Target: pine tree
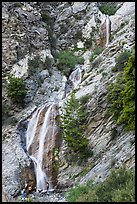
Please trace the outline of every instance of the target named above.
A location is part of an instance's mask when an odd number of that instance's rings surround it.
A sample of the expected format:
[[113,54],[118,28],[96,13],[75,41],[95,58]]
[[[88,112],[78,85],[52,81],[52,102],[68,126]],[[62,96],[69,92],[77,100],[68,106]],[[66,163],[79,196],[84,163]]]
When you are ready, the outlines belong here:
[[116,121],[117,125],[122,124],[123,124],[126,131],[133,130],[135,130],[135,51],[133,50],[130,55],[130,56],[126,62],[124,64],[124,68],[123,72],[118,75],[115,83],[109,85],[108,88],[107,98],[109,103],[108,110],[108,114],[113,116],[113,119]]
[[86,112],[81,105],[79,101],[75,99],[75,94],[73,91],[72,93],[70,96],[70,97],[65,105],[64,109],[62,110],[62,114],[60,118],[60,125],[63,131],[63,138],[66,142],[69,148],[75,153],[82,153],[83,155],[88,152],[88,139],[84,137],[84,132],[86,121]]
[[127,62],[125,64],[124,70],[125,84],[125,88],[122,92],[123,100],[123,108],[122,113],[119,118],[118,121],[119,123],[123,122],[125,125],[125,129],[128,130],[135,130],[135,54],[134,49],[133,51]]

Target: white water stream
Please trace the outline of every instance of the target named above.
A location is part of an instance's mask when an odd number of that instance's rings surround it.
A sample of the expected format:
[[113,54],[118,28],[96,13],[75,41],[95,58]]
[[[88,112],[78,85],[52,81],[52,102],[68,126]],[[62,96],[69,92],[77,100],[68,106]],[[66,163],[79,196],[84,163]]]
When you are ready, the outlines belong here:
[[[26,134],[26,147],[30,157],[33,160],[35,169],[36,181],[36,189],[37,191],[40,190],[46,191],[46,182],[48,182],[49,184],[49,189],[51,189],[51,186],[49,181],[45,172],[42,167],[43,163],[43,159],[44,143],[45,139],[47,135],[48,127],[50,120],[50,115],[52,110],[53,104],[51,104],[45,113],[44,117],[44,121],[41,121],[41,115],[45,108],[45,106],[36,110],[33,115],[29,122],[28,127]],[[39,134],[37,135],[39,142],[38,150],[37,154],[34,155],[31,151],[30,148],[32,144],[32,147],[34,142],[35,144],[35,138],[36,134]],[[42,124],[41,124],[39,132],[37,133],[38,124],[39,120],[40,120]],[[54,130],[54,127],[53,128]],[[52,135],[51,136],[52,138]]]
[[80,67],[78,65],[78,69],[77,67],[71,74],[70,73],[69,80],[71,80],[73,84],[73,88],[75,89],[81,82],[82,76],[82,72],[81,74],[82,71]]
[[106,46],[107,48],[109,43],[110,37],[110,20],[108,15],[106,15]]

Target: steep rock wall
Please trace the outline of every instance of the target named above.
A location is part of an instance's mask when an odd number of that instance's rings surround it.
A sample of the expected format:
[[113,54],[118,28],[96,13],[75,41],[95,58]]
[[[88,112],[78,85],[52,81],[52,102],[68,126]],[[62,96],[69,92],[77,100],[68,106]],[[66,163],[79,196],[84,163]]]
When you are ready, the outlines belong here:
[[[77,181],[84,182],[88,179],[94,179],[95,182],[103,181],[109,173],[111,168],[111,160],[115,157],[115,166],[118,167],[124,163],[129,168],[134,168],[135,161],[134,152],[134,144],[130,146],[130,142],[134,137],[134,132],[124,133],[122,126],[116,128],[116,138],[114,142],[111,139],[112,132],[115,127],[110,118],[106,118],[105,114],[107,105],[105,97],[107,84],[115,80],[117,73],[113,73],[112,69],[115,64],[115,59],[123,50],[129,50],[134,46],[135,40],[135,24],[134,2],[126,2],[121,4],[121,8],[117,11],[115,15],[110,16],[111,23],[111,31],[114,36],[109,45],[94,61],[96,66],[91,65],[89,58],[97,44],[98,45],[102,42],[99,36],[98,30],[105,17],[99,10],[96,2],[71,2],[71,6],[68,2],[59,2],[55,5],[50,2],[41,2],[37,4],[36,2],[23,2],[16,6],[11,2],[3,2],[2,18],[3,28],[2,38],[3,42],[3,94],[4,102],[10,102],[6,94],[7,74],[13,73],[13,66],[17,70],[23,66],[16,65],[21,60],[25,60],[22,64],[27,63],[27,56],[35,56],[43,50],[48,50],[48,56],[53,56],[53,51],[51,48],[51,39],[55,38],[57,40],[55,49],[58,51],[64,49],[71,49],[78,48],[80,44],[85,46],[86,40],[92,41],[92,45],[85,51],[80,50],[75,54],[84,56],[84,69],[85,73],[79,88],[76,93],[77,99],[89,94],[89,99],[87,103],[87,107],[89,112],[88,119],[88,127],[85,133],[90,140],[90,145],[93,149],[94,155],[84,166],[72,165],[67,162],[65,156],[67,152],[67,148],[64,143],[61,148],[60,155],[60,166],[58,178],[58,186],[73,186]],[[25,184],[21,180],[27,177],[24,174],[24,169],[31,166],[30,160],[26,155],[22,146],[24,143],[16,131],[17,127],[13,124],[13,117],[9,117],[9,126],[3,126],[3,135],[2,160],[3,158],[2,166],[3,188],[4,194],[12,195]],[[38,71],[40,78],[43,77],[45,81],[40,86],[38,85],[36,76],[28,78],[27,67],[23,67],[23,75],[25,81],[28,86],[28,94],[30,97],[26,106],[23,110],[19,109],[15,106],[12,107],[11,116],[16,116],[18,122],[23,119],[29,118],[32,110],[38,106],[43,104],[48,100],[55,100],[60,102],[64,94],[65,84],[67,80],[56,68],[56,60],[53,59],[51,70],[52,73],[50,77],[46,68]],[[54,19],[53,28],[53,32],[49,39],[49,24],[42,21],[40,12],[46,7],[49,14]],[[85,170],[90,173],[81,178]],[[103,72],[107,72],[107,76],[103,75]],[[21,176],[18,175],[21,168]]]

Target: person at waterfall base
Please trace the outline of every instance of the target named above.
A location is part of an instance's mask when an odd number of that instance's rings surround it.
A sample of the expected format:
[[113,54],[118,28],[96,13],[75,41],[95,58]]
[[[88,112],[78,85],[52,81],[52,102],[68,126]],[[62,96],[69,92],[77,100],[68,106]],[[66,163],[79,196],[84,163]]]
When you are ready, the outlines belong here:
[[28,189],[28,194],[32,193],[32,186],[29,186]]
[[27,197],[27,191],[28,185],[29,184],[25,183],[25,188],[21,190],[21,200],[24,201],[25,201],[25,200]]
[[21,200],[24,201],[26,197],[25,189],[24,188],[21,192]]
[[48,192],[49,187],[49,183],[47,181],[46,186]]

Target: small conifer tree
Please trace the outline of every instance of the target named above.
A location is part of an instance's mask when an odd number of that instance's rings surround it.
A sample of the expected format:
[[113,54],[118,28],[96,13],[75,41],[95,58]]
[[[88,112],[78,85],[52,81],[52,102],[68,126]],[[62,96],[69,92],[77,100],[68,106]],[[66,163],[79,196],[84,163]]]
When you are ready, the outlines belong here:
[[68,146],[71,150],[74,153],[78,153],[83,156],[87,156],[88,152],[89,154],[88,145],[88,139],[84,136],[83,132],[84,133],[86,121],[86,112],[78,100],[76,100],[74,91],[72,93],[70,96],[70,97],[65,105],[64,109],[62,110],[62,114],[60,117],[60,125],[63,131],[63,138],[66,142]]
[[124,71],[125,83],[125,87],[123,91],[122,90],[123,102],[123,108],[122,113],[118,119],[118,123],[119,123],[123,122],[125,125],[125,129],[128,130],[135,130],[135,55],[134,51],[133,51],[127,62],[125,64]]
[[109,102],[108,109],[108,114],[113,116],[113,118],[116,122],[118,124],[123,124],[126,131],[135,130],[135,51],[133,50],[130,56],[126,62],[124,64],[124,68],[123,72],[118,75],[116,79],[116,82],[109,85],[107,89],[108,89],[107,98]]

